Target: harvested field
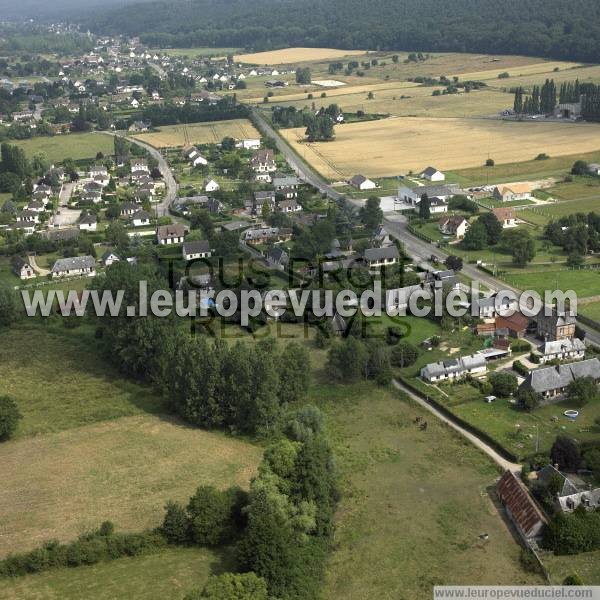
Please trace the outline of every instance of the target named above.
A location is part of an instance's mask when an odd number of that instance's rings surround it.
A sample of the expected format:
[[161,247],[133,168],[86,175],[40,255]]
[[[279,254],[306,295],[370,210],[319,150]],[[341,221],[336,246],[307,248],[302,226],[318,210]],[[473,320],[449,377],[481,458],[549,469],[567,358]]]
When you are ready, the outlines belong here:
[[452,74],[459,76],[461,80],[475,80],[484,81],[492,79],[498,79],[498,75],[502,73],[508,73],[510,77],[530,76],[540,74],[549,74],[567,70],[582,66],[580,63],[557,61],[538,62],[533,64],[502,68],[502,67],[492,69],[473,72],[458,72]]
[[357,56],[366,54],[365,50],[345,50],[325,48],[289,48],[285,49],[250,54],[236,55],[234,61],[248,64],[267,65],[292,64],[296,63],[323,60],[341,58],[347,56]]
[[189,144],[197,144],[220,143],[224,137],[231,137],[235,139],[257,139],[261,136],[248,119],[235,119],[222,121],[184,125],[162,126],[155,132],[139,134],[133,137],[158,148],[183,146]]
[[[405,84],[396,84],[396,86],[378,89],[371,85],[371,90],[350,94],[327,92],[327,98],[319,98],[317,94],[314,100],[308,100],[305,93],[302,99],[289,103],[298,108],[314,104],[318,108],[335,102],[346,112],[354,112],[361,110],[366,113],[389,114],[393,116],[420,117],[469,117],[494,115],[511,106],[512,96],[504,92],[487,90],[475,91],[467,94],[463,93],[433,96],[432,92],[440,87],[409,87]],[[367,99],[367,91],[373,91],[374,98]],[[287,97],[282,97],[275,100],[279,104]],[[353,88],[347,88],[346,92]]]
[[592,124],[509,122],[499,120],[407,118],[392,118],[376,121],[348,124],[336,128],[336,141],[310,144],[303,142],[304,128],[283,130],[282,133],[295,149],[323,175],[331,179],[346,178],[358,173],[371,177],[391,176],[411,170],[417,171],[429,164],[435,164],[439,169],[450,170],[468,168],[483,164],[489,156],[499,164],[527,160],[543,152],[553,156],[590,152],[600,147],[600,125]]
[[3,478],[0,496],[0,555],[34,548],[47,539],[71,540],[84,531],[97,527],[103,520],[111,520],[122,530],[138,530],[158,526],[166,500],[186,501],[199,484],[213,484],[220,488],[236,485],[247,487],[261,457],[261,450],[249,443],[220,434],[199,430],[167,417],[142,415],[106,422],[46,435],[6,442],[0,446],[0,462],[3,466]]

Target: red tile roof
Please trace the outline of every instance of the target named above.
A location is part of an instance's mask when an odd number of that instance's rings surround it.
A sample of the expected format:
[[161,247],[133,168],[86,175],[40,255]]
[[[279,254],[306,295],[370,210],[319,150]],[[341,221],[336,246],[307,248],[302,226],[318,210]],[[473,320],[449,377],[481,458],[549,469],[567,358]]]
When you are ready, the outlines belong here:
[[542,525],[546,523],[546,520],[523,484],[512,471],[506,471],[500,479],[497,485],[497,492],[502,502],[509,511],[515,523],[527,537],[538,533]]

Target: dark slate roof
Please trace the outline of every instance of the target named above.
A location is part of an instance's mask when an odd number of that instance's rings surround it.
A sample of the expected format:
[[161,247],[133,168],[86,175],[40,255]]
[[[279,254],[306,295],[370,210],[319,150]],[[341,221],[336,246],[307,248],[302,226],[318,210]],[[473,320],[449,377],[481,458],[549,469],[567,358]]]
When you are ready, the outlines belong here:
[[576,363],[539,368],[530,372],[523,385],[529,387],[539,393],[547,392],[567,387],[574,379],[585,377],[591,377],[596,380],[600,379],[600,361],[596,358],[594,358]]
[[545,487],[547,487],[552,479],[558,477],[562,483],[561,489],[559,492],[559,497],[566,496],[579,492],[579,489],[562,473],[552,465],[548,465],[537,472],[537,480]]
[[198,241],[188,241],[183,244],[183,252],[186,254],[193,254],[210,252],[210,244],[208,240],[200,240]]
[[364,259],[370,262],[373,261],[378,261],[384,259],[395,259],[399,258],[399,252],[396,246],[390,246],[382,248],[369,248],[364,251]]
[[90,268],[94,268],[96,263],[95,259],[91,256],[82,256],[80,257],[74,257],[59,259],[56,261],[52,269],[52,273],[70,270],[83,269]]

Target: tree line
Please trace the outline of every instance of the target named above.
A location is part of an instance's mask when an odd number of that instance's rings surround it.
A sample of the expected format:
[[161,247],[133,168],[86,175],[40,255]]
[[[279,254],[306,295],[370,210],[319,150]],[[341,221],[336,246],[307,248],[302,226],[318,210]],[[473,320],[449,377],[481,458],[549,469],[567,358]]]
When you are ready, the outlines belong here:
[[369,11],[358,0],[256,0],[251,7],[241,0],[217,4],[209,0],[167,2],[159,0],[147,4],[144,11],[133,5],[113,10],[104,8],[80,19],[83,25],[96,32],[140,35],[143,42],[158,47],[245,47],[255,51],[294,46],[381,50],[409,50],[415,52],[473,52],[495,54],[520,54],[539,57],[595,62],[600,54],[600,5],[592,0],[579,0],[566,11],[560,0],[504,0],[498,3],[491,0],[457,0],[451,3],[441,3],[437,0],[378,0],[369,4]]

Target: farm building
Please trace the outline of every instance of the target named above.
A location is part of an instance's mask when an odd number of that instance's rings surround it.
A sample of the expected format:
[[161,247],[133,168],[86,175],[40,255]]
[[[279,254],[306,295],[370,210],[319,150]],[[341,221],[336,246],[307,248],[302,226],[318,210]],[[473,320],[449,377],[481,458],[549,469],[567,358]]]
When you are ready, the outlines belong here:
[[79,276],[86,275],[91,277],[96,275],[95,259],[91,256],[83,256],[79,257],[64,258],[56,260],[51,272],[53,278]]
[[413,189],[403,186],[400,187],[398,191],[398,196],[400,200],[409,204],[415,205],[419,204],[423,195],[427,195],[430,198],[437,198],[446,201],[456,195],[460,194],[459,186],[455,184],[448,184],[446,185],[436,185],[420,186]]
[[497,484],[497,494],[505,509],[508,516],[516,528],[519,534],[524,540],[527,543],[540,537],[546,523],[546,519],[524,485],[514,473],[507,470],[502,476]]
[[521,385],[521,388],[530,389],[537,393],[541,394],[545,399],[560,399],[571,382],[582,377],[591,377],[596,381],[600,381],[600,361],[596,358],[574,363],[540,368],[531,371],[525,380]]
[[473,375],[484,374],[487,370],[487,365],[485,357],[479,354],[475,354],[454,359],[448,359],[434,363],[431,363],[422,368],[420,374],[422,379],[430,383],[448,380],[459,379],[467,375]]

